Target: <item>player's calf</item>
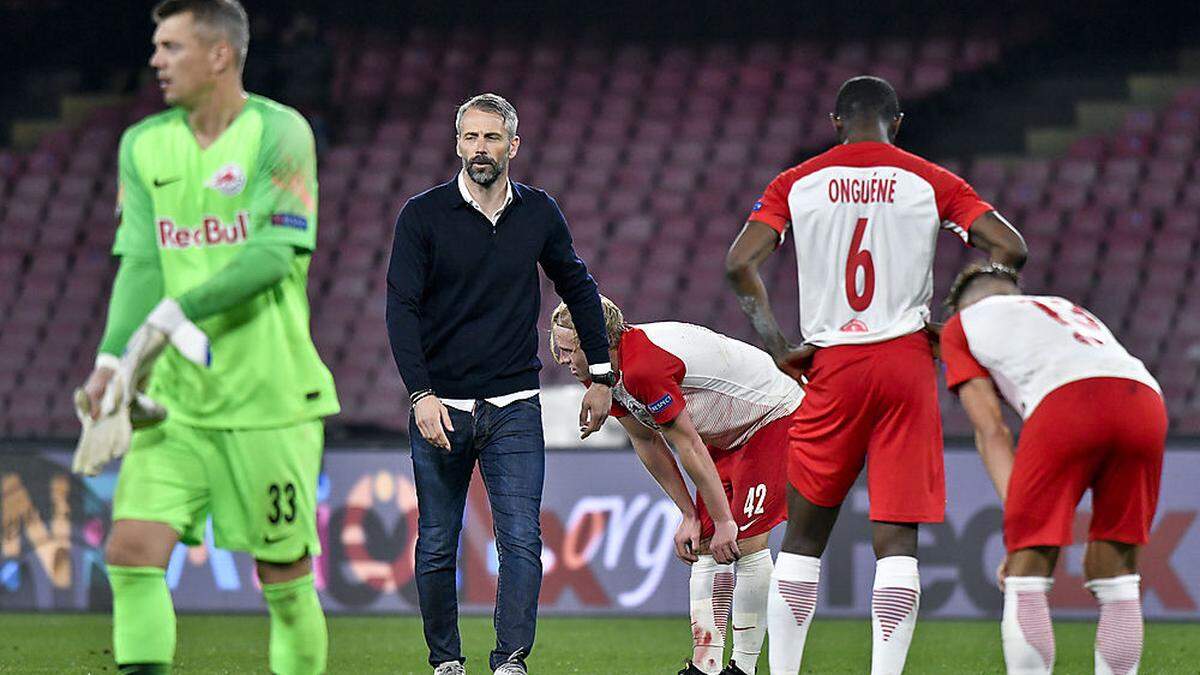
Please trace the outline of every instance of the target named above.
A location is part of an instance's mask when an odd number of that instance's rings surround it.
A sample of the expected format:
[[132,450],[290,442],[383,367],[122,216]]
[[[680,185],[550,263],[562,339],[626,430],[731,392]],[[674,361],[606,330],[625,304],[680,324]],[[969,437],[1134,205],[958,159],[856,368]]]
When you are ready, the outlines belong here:
[[325,618],[314,586],[311,570],[311,557],[307,555],[292,563],[276,563],[257,560],[257,568],[270,618],[270,635],[269,660],[271,671],[279,675],[302,675],[323,673],[326,666],[328,639]]
[[722,675],[754,675],[767,629],[768,603],[774,565],[770,550],[766,548],[767,535],[762,535],[760,544],[748,540],[742,550],[747,552],[736,563],[736,581],[733,600],[732,625],[733,652],[730,663]]
[[1144,639],[1144,629],[1140,595],[1140,576],[1136,574],[1137,546],[1117,542],[1095,541],[1089,543],[1084,561],[1084,571],[1089,580],[1085,586],[1096,598],[1101,607],[1097,629],[1094,655],[1095,673],[1105,675],[1112,673],[1134,674],[1138,672]]
[[115,522],[105,549],[108,577],[113,597],[113,624],[114,658],[121,673],[168,673],[173,659],[176,642],[176,619],[168,586],[165,579],[165,571],[170,553],[178,539],[178,534],[169,526],[163,523],[122,519]]
[[1000,578],[1004,596],[1004,607],[1002,621],[1002,646],[1008,673],[1028,675],[1051,673],[1054,664],[1056,648],[1048,605],[1047,595],[1053,583],[1052,575],[1060,549],[1053,546],[1036,546],[1010,552],[1000,569]]
[[1038,675],[1051,673],[1054,665],[1056,647],[1048,605],[1047,595],[1054,581],[1049,576],[1009,576],[1005,578],[1004,605],[1002,624],[1002,645],[1008,674],[1013,675]]
[[898,675],[902,673],[915,628],[919,606],[920,588],[917,559],[911,556],[898,555],[879,558],[877,564],[872,599],[872,630],[873,634],[872,675]]
[[722,665],[726,631],[734,596],[735,579],[734,564],[717,564],[712,555],[702,554],[692,566],[689,586],[691,626],[693,642],[692,667],[701,673],[712,675],[719,673]]

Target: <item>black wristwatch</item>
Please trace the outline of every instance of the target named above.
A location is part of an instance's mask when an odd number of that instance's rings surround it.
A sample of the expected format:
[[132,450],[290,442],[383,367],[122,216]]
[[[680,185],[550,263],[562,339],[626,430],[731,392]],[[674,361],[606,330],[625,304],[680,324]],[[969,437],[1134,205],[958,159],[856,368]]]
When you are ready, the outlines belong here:
[[617,377],[615,373],[610,370],[608,372],[596,374],[597,373],[589,373],[589,376],[592,383],[596,384],[600,384],[611,388],[615,386],[617,382]]

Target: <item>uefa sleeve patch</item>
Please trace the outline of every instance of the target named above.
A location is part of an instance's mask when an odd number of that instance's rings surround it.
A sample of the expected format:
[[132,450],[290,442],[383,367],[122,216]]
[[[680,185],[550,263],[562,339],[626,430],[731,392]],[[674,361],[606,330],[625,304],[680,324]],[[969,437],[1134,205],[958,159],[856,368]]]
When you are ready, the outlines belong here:
[[308,226],[307,218],[301,215],[286,213],[276,213],[271,215],[271,225],[279,227],[284,227],[301,231],[306,231]]
[[650,404],[648,408],[652,414],[657,414],[665,409],[672,404],[674,400],[671,394],[667,393],[661,398],[655,402]]
[[757,212],[761,210],[763,206],[762,198],[755,201],[752,208],[752,212]]

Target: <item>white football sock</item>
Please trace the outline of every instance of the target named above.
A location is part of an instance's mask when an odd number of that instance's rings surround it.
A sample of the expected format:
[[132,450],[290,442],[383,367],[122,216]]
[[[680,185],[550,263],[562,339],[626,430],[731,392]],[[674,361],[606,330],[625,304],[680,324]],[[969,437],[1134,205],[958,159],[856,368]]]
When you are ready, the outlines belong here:
[[767,607],[769,635],[769,662],[772,675],[788,675],[799,673],[806,637],[817,602],[820,565],[820,558],[781,552],[776,560],[772,574]]
[[1003,651],[1009,675],[1042,675],[1052,673],[1055,658],[1055,642],[1047,599],[1053,580],[1047,577],[1026,577],[1008,576],[1005,580],[1004,603],[1002,623],[1002,637]]
[[889,556],[877,560],[872,599],[872,675],[898,675],[902,673],[915,628],[919,606],[920,588],[917,558],[909,556]]
[[1086,583],[1085,587],[1093,593],[1100,604],[1100,615],[1096,636],[1094,661],[1096,675],[1134,675],[1138,672],[1143,645],[1143,620],[1139,594],[1140,575],[1133,574],[1109,578],[1096,579]]
[[717,674],[722,670],[725,635],[733,599],[735,580],[733,564],[718,565],[712,555],[701,555],[698,562],[692,564],[690,582],[691,624],[693,639],[692,663],[704,673]]
[[736,566],[736,582],[733,599],[732,630],[733,651],[730,659],[747,675],[754,675],[767,628],[767,605],[771,582],[771,575],[774,565],[768,548],[738,559]]

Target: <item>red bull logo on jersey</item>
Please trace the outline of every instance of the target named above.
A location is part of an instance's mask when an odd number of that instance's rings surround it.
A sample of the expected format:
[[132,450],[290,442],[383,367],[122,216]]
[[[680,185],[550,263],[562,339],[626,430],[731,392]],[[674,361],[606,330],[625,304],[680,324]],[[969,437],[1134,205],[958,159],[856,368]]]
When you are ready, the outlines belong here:
[[229,163],[224,166],[213,175],[205,185],[213,189],[231,198],[241,193],[246,183],[246,175],[240,166],[234,163]]
[[157,223],[159,248],[183,250],[193,248],[226,245],[236,245],[244,242],[248,239],[249,213],[245,211],[238,211],[233,223],[229,224],[222,223],[217,217],[209,216],[203,218],[201,226],[196,228],[180,227],[170,218],[158,218]]

